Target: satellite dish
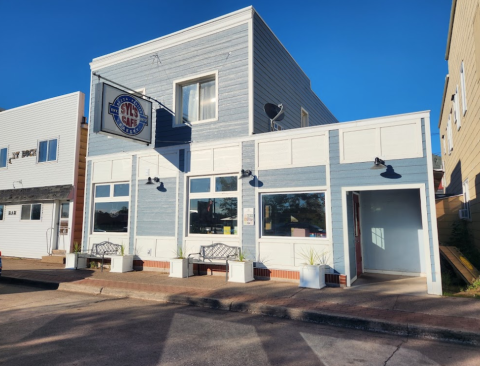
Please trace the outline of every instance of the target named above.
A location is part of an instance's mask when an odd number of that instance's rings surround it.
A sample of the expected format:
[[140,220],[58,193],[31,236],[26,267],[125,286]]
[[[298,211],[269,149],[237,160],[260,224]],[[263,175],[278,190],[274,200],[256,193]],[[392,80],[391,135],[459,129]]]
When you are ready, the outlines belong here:
[[283,105],[281,104],[277,105],[270,103],[265,103],[264,108],[265,112],[272,122],[275,121],[279,121],[283,120],[284,116]]

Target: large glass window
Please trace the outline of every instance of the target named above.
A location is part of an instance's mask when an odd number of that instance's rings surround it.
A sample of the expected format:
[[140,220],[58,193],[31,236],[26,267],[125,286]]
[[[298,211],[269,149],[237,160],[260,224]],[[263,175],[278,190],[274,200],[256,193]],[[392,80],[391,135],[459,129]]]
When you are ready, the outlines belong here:
[[27,205],[22,205],[21,214],[21,220],[40,220],[41,216],[41,204],[25,204]]
[[128,232],[129,202],[128,203],[129,191],[129,183],[113,183],[111,184],[103,184],[95,186],[93,229],[94,232]]
[[190,179],[189,214],[189,234],[208,234],[237,235],[238,220],[237,222],[238,207],[237,176],[225,176],[221,177],[195,178]]
[[57,159],[57,139],[50,139],[52,140],[41,141],[39,142],[38,155],[38,162],[56,161]]
[[196,122],[216,119],[217,101],[216,75],[211,75],[198,79],[191,80],[184,82],[179,82],[176,87],[177,98],[178,98],[176,105],[177,124],[181,124],[185,122]]
[[7,165],[7,156],[8,152],[7,148],[1,148],[0,151],[0,168],[5,168]]
[[261,198],[262,204],[262,236],[295,237],[326,238],[325,193],[321,192],[306,192],[304,193],[290,193],[268,194],[262,194]]

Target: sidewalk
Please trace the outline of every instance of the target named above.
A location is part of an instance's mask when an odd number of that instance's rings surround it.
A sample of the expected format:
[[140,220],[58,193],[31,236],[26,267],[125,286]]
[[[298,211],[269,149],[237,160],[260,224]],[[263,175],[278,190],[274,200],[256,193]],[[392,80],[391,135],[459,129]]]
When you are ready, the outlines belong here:
[[[256,281],[246,284],[226,283],[224,276],[196,276],[186,279],[169,278],[167,274],[145,271],[120,274],[97,270],[67,270],[56,264],[42,263],[38,260],[3,258],[3,272],[0,281],[4,283],[24,284],[47,288],[120,297],[127,297],[220,309],[230,311],[247,312],[291,319],[414,337],[429,338],[480,345],[480,301],[473,299],[421,295],[417,292],[387,291],[385,285],[372,283],[347,289],[337,288],[326,288],[319,290],[299,288],[296,282]],[[397,289],[411,285],[406,278],[395,280]]]

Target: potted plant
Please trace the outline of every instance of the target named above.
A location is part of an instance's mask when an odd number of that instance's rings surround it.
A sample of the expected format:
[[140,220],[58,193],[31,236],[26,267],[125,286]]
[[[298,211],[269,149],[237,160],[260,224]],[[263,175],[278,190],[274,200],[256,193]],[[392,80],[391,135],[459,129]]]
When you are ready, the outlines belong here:
[[237,260],[228,261],[229,265],[229,282],[247,283],[253,281],[254,279],[253,261],[246,258],[247,253],[240,250]]
[[122,242],[120,249],[120,255],[115,255],[111,257],[111,265],[110,272],[121,273],[128,272],[133,270],[133,255],[125,254],[125,247],[123,243]]
[[186,278],[193,275],[193,263],[189,263],[188,256],[187,258],[185,253],[182,247],[178,247],[176,253],[176,257],[171,259],[170,260],[170,272],[169,277],[182,278]]
[[320,254],[313,248],[309,249],[301,253],[301,257],[306,261],[300,269],[300,282],[299,287],[312,288],[316,289],[320,289],[326,286],[325,279],[325,275],[327,266],[326,264],[327,260],[325,251]]
[[74,242],[73,252],[71,253],[66,254],[66,263],[65,268],[70,269],[86,268],[87,266],[87,258],[81,255],[80,250],[81,252],[81,247],[78,242]]

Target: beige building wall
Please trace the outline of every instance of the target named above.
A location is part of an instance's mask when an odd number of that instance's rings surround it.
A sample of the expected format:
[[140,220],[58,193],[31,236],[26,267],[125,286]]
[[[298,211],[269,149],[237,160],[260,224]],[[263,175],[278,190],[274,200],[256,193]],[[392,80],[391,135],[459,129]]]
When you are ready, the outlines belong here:
[[[445,171],[445,181],[446,193],[463,194],[463,184],[468,178],[468,190],[471,221],[469,225],[474,237],[476,247],[480,250],[480,118],[480,0],[453,0],[446,54],[449,72],[446,78],[442,107],[439,124],[442,154]],[[447,207],[436,212],[440,222],[449,221],[455,210],[458,218],[458,210],[467,206],[451,205],[449,212]],[[450,117],[451,124],[451,146],[449,146],[449,133],[446,126]],[[465,92],[462,90],[461,71],[463,61]],[[457,120],[455,123],[455,106],[458,110]],[[448,215],[449,220],[444,220],[443,215]],[[443,234],[446,234],[446,228],[442,228]],[[464,111],[464,101],[466,101],[466,111]]]

